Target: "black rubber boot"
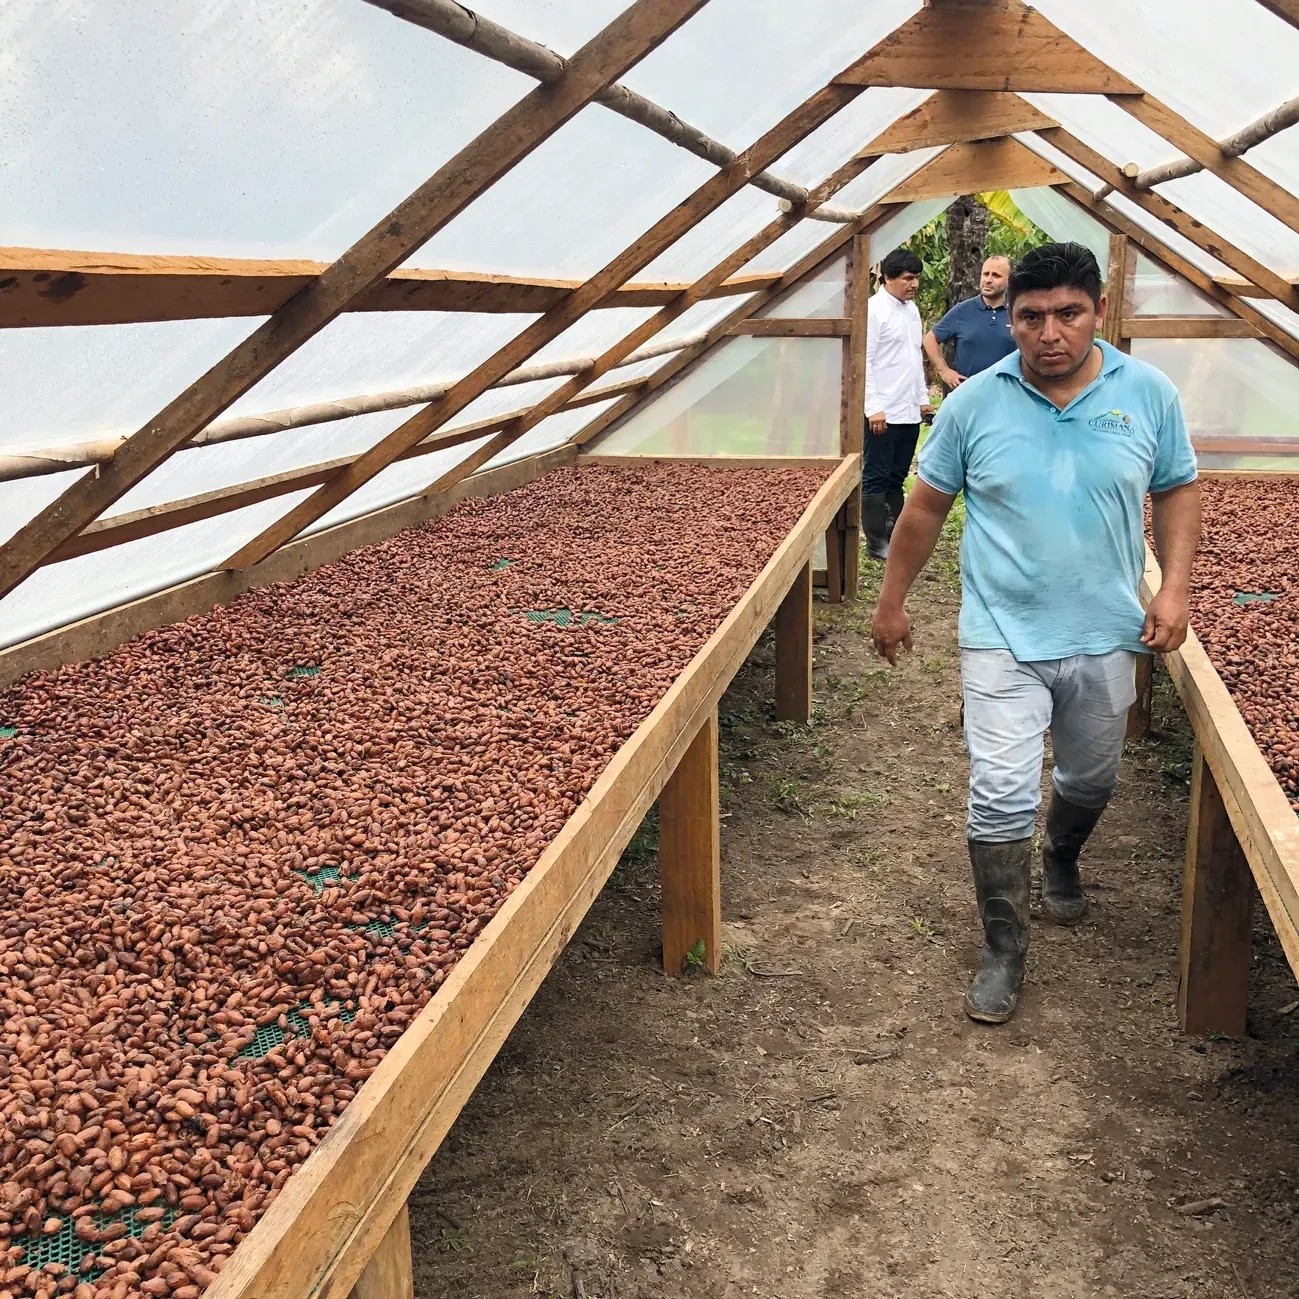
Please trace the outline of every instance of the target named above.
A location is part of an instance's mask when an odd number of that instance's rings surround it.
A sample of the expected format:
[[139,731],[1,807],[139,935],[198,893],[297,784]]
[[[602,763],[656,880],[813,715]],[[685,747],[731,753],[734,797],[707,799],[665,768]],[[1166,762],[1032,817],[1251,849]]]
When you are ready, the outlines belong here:
[[879,560],[886,560],[888,556],[890,531],[887,498],[883,493],[863,494],[861,503],[862,530],[867,540],[869,558]]
[[1005,1023],[1014,1013],[1023,979],[1029,943],[1029,889],[1032,839],[1001,843],[968,840],[968,847],[985,938],[980,968],[963,1001],[966,1012],[974,1020],[989,1023]]
[[1047,817],[1043,848],[1042,909],[1045,916],[1057,924],[1069,926],[1078,924],[1086,914],[1088,905],[1079,874],[1078,861],[1081,850],[1097,823],[1104,809],[1084,808],[1070,802],[1053,791]]
[[891,538],[893,529],[901,515],[905,502],[905,497],[903,489],[896,489],[887,493],[885,498],[887,503],[890,517],[888,528],[888,533]]

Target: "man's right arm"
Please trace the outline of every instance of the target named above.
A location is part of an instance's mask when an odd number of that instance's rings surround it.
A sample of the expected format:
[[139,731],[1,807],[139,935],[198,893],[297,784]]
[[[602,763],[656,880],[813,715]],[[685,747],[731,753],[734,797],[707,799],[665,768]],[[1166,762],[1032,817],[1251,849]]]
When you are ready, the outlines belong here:
[[907,593],[934,550],[956,495],[944,493],[918,477],[891,536],[886,571],[872,622],[872,639],[878,653],[896,666],[898,645],[911,651],[910,622],[904,606]]
[[925,353],[941,380],[949,389],[953,389],[963,382],[965,377],[949,367],[943,353],[941,343],[935,331],[936,327],[925,334],[922,344]]

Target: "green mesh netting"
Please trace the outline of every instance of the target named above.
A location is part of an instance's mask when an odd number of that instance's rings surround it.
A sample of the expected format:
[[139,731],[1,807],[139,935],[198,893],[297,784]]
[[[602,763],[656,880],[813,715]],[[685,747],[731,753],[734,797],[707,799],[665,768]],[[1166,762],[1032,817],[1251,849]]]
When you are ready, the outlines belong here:
[[311,884],[314,892],[318,896],[329,884],[337,881],[341,875],[340,867],[330,866],[324,866],[313,872],[305,871],[298,871],[294,872]]
[[356,1011],[347,1009],[338,1002],[329,1003],[318,1011],[310,1001],[303,1001],[287,1015],[288,1030],[281,1028],[276,1022],[257,1028],[253,1040],[238,1053],[236,1059],[260,1059],[277,1046],[292,1037],[311,1037],[311,1027],[308,1016],[315,1012],[325,1019],[339,1017],[346,1025],[355,1018]]
[[322,670],[319,665],[304,664],[292,667],[287,673],[286,677],[291,680],[310,678],[317,676]]
[[264,695],[258,697],[258,704],[275,710],[282,709],[284,705],[283,699],[276,695]]
[[[98,1246],[82,1240],[76,1235],[73,1216],[68,1216],[58,1231],[47,1235],[14,1237],[10,1243],[24,1250],[23,1263],[30,1268],[39,1269],[50,1263],[60,1264],[82,1280],[92,1281],[101,1275],[105,1269],[93,1267],[81,1272],[83,1258],[98,1253]],[[96,1210],[93,1215],[96,1226],[102,1229],[116,1222],[125,1223],[129,1237],[139,1238],[149,1224],[137,1221],[135,1208],[131,1207],[110,1215]],[[164,1230],[169,1229],[178,1216],[177,1210],[167,1207],[160,1221]]]
[[0,725],[0,739],[4,739],[13,738],[17,732],[16,726],[6,725]]
[[508,558],[500,558],[488,566],[488,570],[494,572],[503,570],[516,561]]
[[1255,603],[1265,603],[1274,601],[1279,598],[1279,593],[1269,592],[1241,592],[1236,593],[1233,598],[1234,602],[1239,605],[1245,605]]
[[615,623],[620,620],[616,617],[608,617],[596,612],[584,612],[577,614],[566,608],[561,609],[526,611],[525,616],[528,621],[535,624],[553,623],[560,627],[567,627],[574,624],[584,626],[593,622],[601,624]]

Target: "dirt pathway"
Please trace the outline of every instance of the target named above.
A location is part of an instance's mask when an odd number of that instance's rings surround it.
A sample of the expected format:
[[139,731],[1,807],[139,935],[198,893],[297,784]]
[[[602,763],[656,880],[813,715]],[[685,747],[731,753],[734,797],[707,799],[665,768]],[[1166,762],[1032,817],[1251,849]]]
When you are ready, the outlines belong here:
[[963,841],[964,754],[958,723],[957,588],[949,540],[913,596],[918,649],[896,675],[872,661],[866,627],[873,592],[843,610],[817,606],[816,717],[807,728],[771,722],[772,644],[762,641],[723,702],[723,875],[727,961],[719,977],[667,980],[657,971],[657,887],[653,820],[646,825],[425,1175],[412,1202],[418,1298],[496,1299],[532,1295],[615,1299],[1097,1295],[1250,1299],[1299,1294],[1299,994],[1259,903],[1249,1038],[1241,1042],[1188,1040],[1176,1030],[1176,950],[1190,743],[1176,698],[1161,677],[1155,740],[1129,746],[1122,789],[1087,854],[1093,915],[1075,932],[1034,923],[1029,985],[1017,1019],[999,1030],[969,1024],[959,1008],[979,942]]

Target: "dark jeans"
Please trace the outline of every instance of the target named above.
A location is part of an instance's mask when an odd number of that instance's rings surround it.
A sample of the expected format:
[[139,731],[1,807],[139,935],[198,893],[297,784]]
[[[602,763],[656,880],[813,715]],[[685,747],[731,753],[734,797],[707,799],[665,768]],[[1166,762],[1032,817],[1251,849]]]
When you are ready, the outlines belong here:
[[867,420],[865,428],[862,481],[863,494],[870,495],[901,491],[911,467],[919,435],[920,424],[887,424],[885,432],[878,435],[872,434]]

